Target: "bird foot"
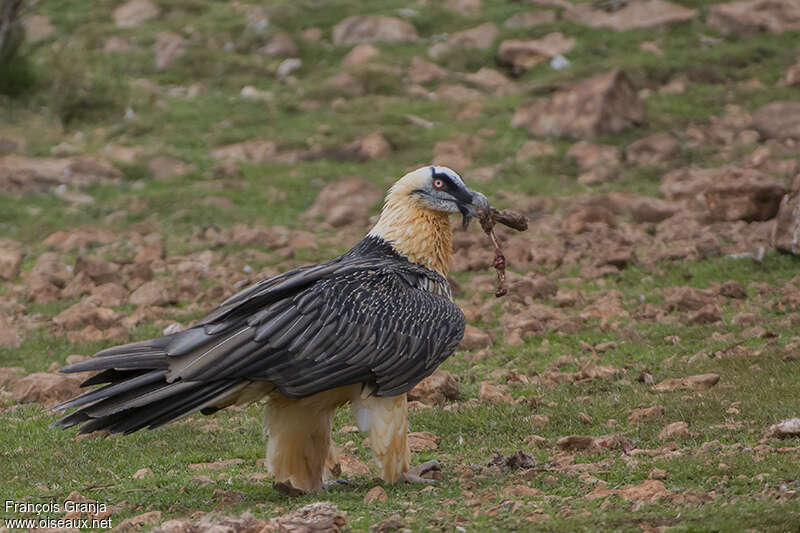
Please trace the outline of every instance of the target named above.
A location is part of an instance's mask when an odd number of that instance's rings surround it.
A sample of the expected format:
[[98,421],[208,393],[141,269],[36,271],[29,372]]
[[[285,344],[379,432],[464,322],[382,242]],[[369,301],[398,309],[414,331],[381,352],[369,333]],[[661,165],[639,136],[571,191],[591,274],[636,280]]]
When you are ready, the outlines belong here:
[[292,485],[290,481],[274,481],[273,484],[273,488],[285,494],[290,497],[295,497],[305,495],[306,491],[297,488]]
[[324,482],[323,486],[325,490],[335,487],[345,485],[350,485],[350,482],[346,479],[335,479]]
[[413,483],[418,483],[431,484],[442,479],[441,466],[437,460],[431,460],[411,468],[403,474],[403,478],[406,482]]

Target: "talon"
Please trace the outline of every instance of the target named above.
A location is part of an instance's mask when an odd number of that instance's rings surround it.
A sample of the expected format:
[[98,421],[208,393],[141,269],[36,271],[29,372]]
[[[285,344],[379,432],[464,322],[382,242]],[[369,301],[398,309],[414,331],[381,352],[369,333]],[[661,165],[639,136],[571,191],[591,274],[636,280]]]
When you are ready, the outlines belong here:
[[327,481],[323,484],[323,485],[326,490],[336,486],[348,485],[351,483],[346,479],[335,479]]
[[430,460],[411,468],[404,475],[405,481],[416,483],[434,483],[442,478],[440,463],[436,460]]
[[293,486],[290,481],[283,481],[279,482],[273,482],[273,488],[291,497],[303,496],[306,492]]

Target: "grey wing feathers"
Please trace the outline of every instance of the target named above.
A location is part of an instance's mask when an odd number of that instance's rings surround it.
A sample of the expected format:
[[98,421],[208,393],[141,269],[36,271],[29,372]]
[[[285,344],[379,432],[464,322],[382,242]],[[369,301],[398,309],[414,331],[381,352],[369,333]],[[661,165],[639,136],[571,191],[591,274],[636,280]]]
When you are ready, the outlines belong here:
[[354,383],[369,383],[377,395],[388,396],[404,393],[429,374],[456,349],[462,337],[466,320],[452,300],[444,277],[401,258],[384,254],[376,256],[346,255],[329,263],[302,268],[253,285],[230,298],[189,329],[172,335],[103,350],[91,359],[62,369],[67,372],[103,370],[83,385],[107,384],[64,403],[57,409],[81,408],[54,424],[65,427],[83,423],[82,432],[105,428],[114,431],[132,432],[143,427],[154,428],[197,411],[223,405],[254,381],[266,381],[287,397],[295,398]]

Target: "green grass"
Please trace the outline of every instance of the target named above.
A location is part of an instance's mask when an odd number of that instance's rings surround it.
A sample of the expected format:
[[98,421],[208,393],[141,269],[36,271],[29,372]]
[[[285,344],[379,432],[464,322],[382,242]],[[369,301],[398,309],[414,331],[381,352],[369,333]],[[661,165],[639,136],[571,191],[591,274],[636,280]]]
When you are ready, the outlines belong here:
[[[132,28],[116,28],[111,13],[122,3],[42,0],[34,7],[48,16],[57,33],[40,43],[24,43],[18,59],[0,74],[0,135],[22,138],[28,157],[47,157],[54,146],[67,141],[82,153],[102,155],[107,145],[140,147],[143,155],[131,163],[115,163],[125,176],[118,185],[93,185],[80,190],[94,201],[78,207],[48,191],[14,196],[0,192],[0,236],[24,245],[23,281],[28,276],[49,234],[85,225],[104,227],[121,237],[112,247],[86,250],[120,263],[132,262],[133,252],[125,243],[133,229],[148,226],[163,235],[168,260],[205,251],[210,243],[196,238],[201,228],[247,225],[281,225],[313,232],[320,246],[288,257],[230,242],[215,248],[212,268],[284,269],[329,258],[343,251],[340,232],[300,218],[324,185],[348,177],[361,177],[384,189],[407,169],[430,163],[435,143],[467,135],[481,139],[472,168],[495,167],[494,179],[477,187],[503,207],[523,195],[549,200],[557,216],[579,196],[625,191],[658,197],[662,174],[685,165],[712,167],[728,163],[756,147],[683,146],[662,168],[638,167],[624,160],[612,181],[591,187],[579,185],[577,164],[564,156],[574,140],[549,138],[557,154],[516,162],[515,154],[529,137],[525,129],[509,127],[516,107],[589,75],[623,68],[637,89],[649,89],[643,125],[594,140],[623,149],[633,141],[661,131],[681,135],[689,125],[705,127],[735,104],[750,112],[771,101],[800,99],[796,89],[775,87],[797,55],[797,33],[724,36],[704,22],[708,1],[675,0],[702,13],[691,22],[654,30],[616,31],[581,27],[562,18],[531,29],[506,29],[502,23],[511,15],[539,8],[527,3],[484,0],[480,15],[455,15],[438,2],[417,3],[404,13],[422,38],[412,43],[378,43],[377,66],[352,71],[369,90],[366,96],[348,99],[325,85],[352,47],[330,44],[333,26],[346,16],[368,13],[395,16],[409,4],[397,0],[359,1],[276,0],[235,6],[222,0],[158,1],[162,15]],[[767,426],[800,413],[800,372],[786,347],[797,342],[796,315],[777,309],[782,287],[797,276],[798,258],[769,252],[762,262],[724,257],[646,265],[635,263],[603,280],[563,280],[580,272],[579,266],[562,268],[552,279],[589,297],[616,289],[630,315],[642,303],[664,307],[663,288],[684,285],[705,289],[731,279],[743,283],[749,295],[743,302],[721,299],[723,323],[685,326],[685,314],[671,312],[662,323],[620,318],[608,325],[579,317],[582,307],[559,309],[579,326],[575,332],[546,331],[514,347],[503,342],[502,314],[526,311],[504,300],[496,303],[486,321],[473,322],[497,340],[484,359],[461,351],[442,365],[459,380],[459,404],[411,411],[411,430],[435,432],[442,440],[438,450],[414,454],[413,463],[436,458],[443,464],[445,478],[431,489],[407,485],[386,486],[388,501],[364,505],[364,493],[381,481],[365,475],[321,494],[290,499],[273,489],[270,480],[250,480],[264,454],[260,406],[190,419],[154,432],[75,441],[74,432],[49,429],[56,415],[36,404],[16,405],[8,392],[0,389],[0,483],[3,498],[38,501],[63,498],[73,491],[117,507],[113,524],[153,509],[167,518],[188,516],[192,510],[273,517],[319,499],[330,499],[347,513],[347,531],[361,531],[397,513],[412,531],[640,531],[664,525],[670,531],[795,531],[800,523],[798,452],[778,451],[798,442],[762,441]],[[536,39],[556,30],[577,39],[567,70],[554,71],[546,61],[517,77],[518,93],[484,96],[479,117],[458,121],[463,104],[407,95],[404,76],[413,56],[425,57],[434,39],[487,22],[496,23],[501,35],[488,50],[460,50],[438,61],[456,72],[496,67],[497,46],[502,39]],[[23,282],[0,284],[0,313],[23,306],[26,326],[20,347],[0,348],[0,366],[17,366],[29,373],[111,346],[114,341],[73,344],[49,320],[78,300],[36,303],[27,298]],[[216,177],[212,148],[252,139],[274,140],[281,151],[337,148],[375,130],[389,139],[393,152],[377,161],[355,162],[326,157],[294,164],[241,162],[239,177]],[[686,420],[690,431],[672,454],[629,455],[620,450],[574,454],[572,468],[554,442],[562,436],[622,434],[638,449],[658,450],[663,425]],[[596,483],[615,490],[643,482],[654,467],[666,470],[665,486],[672,497],[637,505],[615,496],[587,500]],[[294,81],[280,81],[273,75],[281,60],[257,53],[280,30],[292,34],[303,64]],[[214,303],[185,299],[129,333],[132,341],[160,335],[166,321],[192,322]],[[563,373],[588,363],[614,366],[620,372],[614,379],[546,386],[535,383],[560,360]],[[704,373],[719,373],[721,382],[710,390],[657,393],[639,378],[646,373],[660,380]],[[187,53],[165,72],[155,72],[152,47],[160,31],[175,31],[187,39]],[[162,180],[153,179],[146,162],[155,155],[171,155],[195,166],[192,172]],[[345,408],[336,415],[334,438],[348,452],[369,463],[362,435],[338,431],[353,422]],[[537,472],[503,471],[487,466],[495,453],[529,452],[537,462]],[[498,405],[476,402],[481,381],[505,383],[516,402]],[[747,326],[730,324],[739,312],[752,312],[773,338],[742,339]],[[632,408],[663,406],[663,419],[635,426],[626,421]],[[464,300],[490,298],[472,287],[484,273],[455,273]],[[193,472],[187,464],[241,457],[245,462],[214,472]],[[659,94],[658,88],[680,75],[690,80],[683,94]],[[110,35],[127,39],[132,51],[108,54],[102,48]],[[239,94],[246,84],[273,93],[269,101],[249,101]],[[247,11],[257,4],[269,19],[266,29],[248,25]],[[198,279],[202,291],[229,282],[216,273]],[[529,384],[491,377],[498,368],[525,376]],[[705,503],[680,502],[678,495],[695,492],[714,497]],[[539,489],[539,496],[508,496],[514,484]],[[304,41],[298,33],[315,26],[323,32],[321,42]],[[548,440],[548,446],[533,449],[524,439],[534,433]],[[238,502],[219,505],[217,490],[234,491]],[[586,346],[610,341],[617,346],[596,356]],[[662,57],[639,49],[644,41],[659,41]],[[528,420],[533,413],[549,416],[549,424],[534,428]],[[409,123],[409,113],[434,123],[430,130]],[[177,285],[170,263],[156,278]],[[232,203],[230,210],[206,203],[210,196]],[[153,477],[132,479],[140,468],[151,468]],[[61,259],[70,266],[81,251],[69,251]],[[182,96],[182,88],[201,87],[196,97]],[[759,91],[743,86],[754,78],[765,84]],[[721,39],[713,46],[704,45],[701,35]],[[129,315],[135,309],[125,304],[116,310]],[[772,288],[763,295],[753,283]],[[144,78],[157,89],[142,88]]]

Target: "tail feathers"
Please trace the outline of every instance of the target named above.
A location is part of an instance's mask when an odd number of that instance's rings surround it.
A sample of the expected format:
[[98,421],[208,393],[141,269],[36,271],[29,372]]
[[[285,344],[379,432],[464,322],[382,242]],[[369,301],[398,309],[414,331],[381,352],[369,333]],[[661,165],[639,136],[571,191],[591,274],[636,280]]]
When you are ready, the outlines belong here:
[[[145,371],[138,374],[127,379],[115,382],[105,386],[85,393],[73,399],[58,405],[54,409],[58,411],[79,406],[118,395],[141,386],[146,385],[162,380],[166,374],[166,370],[154,370],[149,372]],[[82,386],[90,385],[91,379],[82,383]]]
[[[51,426],[66,428],[82,424],[79,433],[88,433],[105,428],[112,433],[131,433],[145,427],[152,429],[180,419],[207,407],[224,402],[250,384],[250,381],[221,380],[210,382],[181,382],[167,383],[161,375],[154,381],[146,383],[156,375],[154,371],[92,391],[57,407],[59,409],[95,402],[57,420]],[[90,397],[94,393],[98,393],[94,398]]]

